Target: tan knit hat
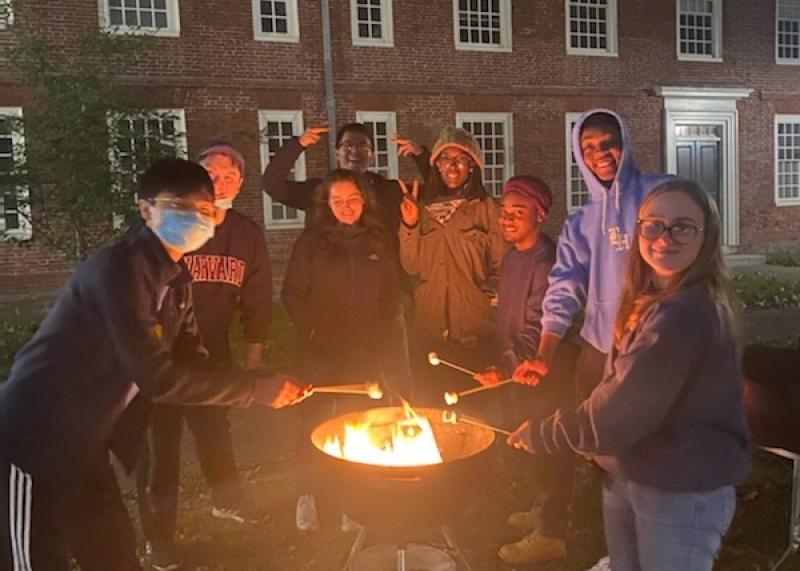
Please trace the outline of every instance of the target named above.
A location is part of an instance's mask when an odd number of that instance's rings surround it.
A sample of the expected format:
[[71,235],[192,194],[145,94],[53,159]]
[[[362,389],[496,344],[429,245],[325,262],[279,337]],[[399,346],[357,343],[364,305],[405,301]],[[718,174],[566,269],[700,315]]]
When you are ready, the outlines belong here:
[[468,154],[482,170],[484,165],[479,145],[475,138],[468,132],[463,129],[450,125],[446,125],[441,131],[431,153],[430,160],[430,165],[433,166],[436,160],[443,151],[448,148],[456,148]]

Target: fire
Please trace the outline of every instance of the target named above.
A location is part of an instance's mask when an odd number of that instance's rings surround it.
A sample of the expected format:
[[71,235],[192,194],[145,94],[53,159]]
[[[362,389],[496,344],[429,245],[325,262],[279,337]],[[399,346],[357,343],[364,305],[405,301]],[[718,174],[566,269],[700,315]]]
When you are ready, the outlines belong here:
[[343,443],[337,435],[329,436],[324,443],[323,449],[327,454],[347,460],[360,463],[395,467],[402,466],[413,466],[437,464],[443,462],[430,422],[425,418],[417,415],[407,403],[403,403],[404,417],[391,424],[374,425],[368,422],[361,424],[345,424]]

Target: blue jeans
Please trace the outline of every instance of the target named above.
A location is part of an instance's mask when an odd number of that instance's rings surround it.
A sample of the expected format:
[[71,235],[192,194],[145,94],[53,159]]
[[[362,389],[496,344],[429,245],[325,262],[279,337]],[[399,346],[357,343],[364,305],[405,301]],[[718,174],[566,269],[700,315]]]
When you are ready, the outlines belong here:
[[735,510],[736,496],[732,485],[701,493],[683,493],[667,491],[630,482],[606,474],[603,486],[603,510],[606,540],[613,571],[711,571],[721,545],[721,541],[731,522]]

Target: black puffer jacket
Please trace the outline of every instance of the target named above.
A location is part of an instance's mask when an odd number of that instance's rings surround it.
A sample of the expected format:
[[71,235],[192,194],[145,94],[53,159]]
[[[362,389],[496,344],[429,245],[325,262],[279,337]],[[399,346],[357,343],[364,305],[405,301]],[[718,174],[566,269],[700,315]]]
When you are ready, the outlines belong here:
[[286,271],[281,297],[297,330],[306,372],[316,378],[309,379],[316,384],[332,382],[359,382],[358,377],[371,374],[368,369],[377,369],[382,348],[396,336],[400,294],[396,260],[387,240],[376,240],[364,227],[339,224],[328,230],[306,229],[296,243]]

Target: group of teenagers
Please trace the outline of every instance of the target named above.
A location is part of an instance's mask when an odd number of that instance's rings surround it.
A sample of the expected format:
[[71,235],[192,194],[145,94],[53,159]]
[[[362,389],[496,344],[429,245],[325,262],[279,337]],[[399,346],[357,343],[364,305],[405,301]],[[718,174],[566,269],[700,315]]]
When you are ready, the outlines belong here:
[[[430,149],[397,135],[398,154],[413,158],[420,175],[411,185],[371,172],[375,149],[369,128],[354,122],[335,133],[337,168],[322,179],[292,180],[291,170],[299,155],[324,137],[328,128],[312,127],[277,150],[261,177],[261,189],[277,202],[306,211],[306,227],[293,247],[280,294],[298,337],[298,376],[263,372],[263,347],[271,319],[272,275],[263,230],[232,206],[245,181],[243,155],[226,141],[206,144],[194,162],[178,159],[157,160],[140,178],[138,202],[142,223],[79,265],[32,339],[17,354],[8,379],[0,385],[0,479],[8,491],[0,496],[0,569],[66,571],[73,556],[84,571],[141,569],[134,534],[110,460],[111,453],[137,477],[139,513],[153,568],[164,571],[182,567],[175,551],[181,434],[184,420],[193,433],[200,466],[211,488],[212,515],[242,523],[260,521],[266,511],[246,497],[237,469],[228,423],[228,407],[264,404],[275,409],[298,404],[304,422],[297,448],[299,483],[296,525],[306,531],[319,527],[308,432],[342,401],[307,396],[309,385],[382,381],[389,395],[420,405],[441,407],[443,392],[512,378],[518,382],[457,405],[477,416],[488,415],[502,392],[501,414],[516,427],[507,444],[542,458],[537,507],[511,514],[508,524],[525,530],[521,540],[501,546],[497,556],[512,565],[565,558],[575,452],[589,457],[602,469],[603,523],[613,571],[711,570],[735,510],[735,487],[749,471],[751,444],[743,409],[740,352],[720,242],[720,220],[715,203],[696,183],[666,175],[644,175],[635,166],[626,125],[614,111],[599,109],[584,113],[574,125],[571,147],[591,199],[565,222],[557,243],[541,231],[554,199],[546,182],[531,175],[506,180],[499,202],[482,186],[482,151],[470,133],[448,125]],[[242,365],[233,358],[227,332],[239,314],[246,348]],[[478,372],[473,378],[427,363],[430,350]]]

